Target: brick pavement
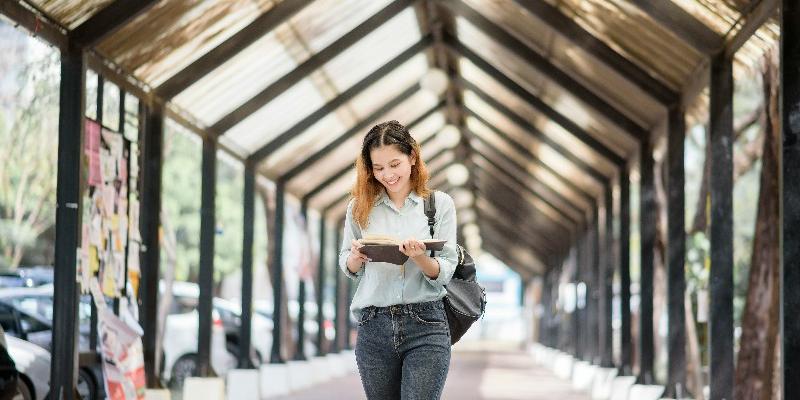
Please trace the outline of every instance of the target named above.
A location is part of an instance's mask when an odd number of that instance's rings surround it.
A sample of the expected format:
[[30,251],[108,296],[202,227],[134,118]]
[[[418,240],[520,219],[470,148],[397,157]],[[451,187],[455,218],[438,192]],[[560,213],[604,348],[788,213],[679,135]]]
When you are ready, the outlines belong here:
[[[473,346],[454,351],[447,383],[442,399],[472,400],[537,400],[541,399],[574,400],[588,400],[589,396],[572,390],[569,383],[556,377],[549,371],[534,364],[532,357],[525,352],[508,348],[483,349]],[[281,400],[313,400],[366,399],[363,393],[358,374],[350,374],[345,377],[316,386],[280,399]]]

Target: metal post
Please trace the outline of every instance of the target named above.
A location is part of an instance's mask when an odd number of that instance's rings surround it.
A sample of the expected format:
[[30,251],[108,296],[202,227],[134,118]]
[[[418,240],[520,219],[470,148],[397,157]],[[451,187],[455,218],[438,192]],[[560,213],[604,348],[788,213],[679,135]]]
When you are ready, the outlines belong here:
[[[294,358],[296,360],[305,360],[306,358],[304,351],[305,331],[304,327],[305,317],[306,285],[304,277],[300,275],[299,279],[298,296],[297,339],[296,348]],[[308,231],[307,201],[303,201],[302,204],[301,211],[306,231]]]
[[585,336],[586,328],[584,306],[579,297],[578,290],[579,284],[584,281],[584,274],[586,258],[585,239],[585,232],[579,232],[576,244],[576,269],[574,281],[575,285],[575,298],[576,300],[575,315],[577,330],[575,334],[576,342],[575,356],[580,359],[585,359],[586,350],[585,347]]
[[710,241],[711,262],[710,275],[710,318],[709,322],[710,352],[710,400],[732,399],[734,378],[733,339],[733,234],[732,203],[733,171],[733,126],[732,103],[733,93],[732,60],[723,54],[712,58],[710,84],[710,134],[711,158],[710,193],[711,200]]
[[217,144],[214,139],[204,138],[203,142],[201,170],[202,174],[201,195],[200,248],[199,271],[198,282],[199,288],[198,311],[199,320],[198,331],[198,375],[202,377],[209,376],[211,371],[210,360],[212,317],[213,282],[214,260],[215,230],[216,223],[215,218],[216,159],[217,155]]
[[623,169],[620,173],[620,237],[619,241],[620,307],[621,322],[620,345],[621,350],[620,371],[620,375],[632,375],[633,371],[632,366],[633,358],[630,301],[631,294],[630,289],[631,280],[630,275],[630,183],[628,169]]
[[640,173],[641,177],[640,204],[641,265],[640,282],[640,307],[639,311],[640,323],[639,348],[640,364],[639,382],[643,384],[653,384],[654,348],[653,303],[654,250],[656,233],[656,211],[654,181],[654,162],[652,148],[648,137],[640,142]]
[[158,290],[160,259],[160,248],[159,239],[164,135],[163,128],[164,116],[162,104],[154,103],[147,106],[140,102],[140,112],[143,116],[144,133],[142,154],[143,160],[141,171],[142,183],[142,200],[140,208],[140,224],[142,237],[141,258],[141,281],[139,290],[140,308],[140,322],[144,331],[143,340],[143,349],[146,379],[148,388],[159,387],[155,358],[157,323]]
[[613,187],[610,185],[606,187],[605,196],[605,226],[602,264],[600,280],[600,310],[599,315],[601,316],[600,337],[600,367],[611,368],[613,365],[612,316],[613,286],[613,271],[615,263],[613,255]]
[[572,334],[572,354],[576,358],[580,358],[582,349],[581,344],[581,324],[580,322],[581,310],[578,306],[578,282],[580,282],[580,276],[581,262],[578,249],[578,239],[574,242],[571,249],[572,257],[572,264],[574,268],[572,271],[572,277],[573,289],[575,297],[575,308],[570,319],[570,330]]
[[321,356],[325,354],[323,347],[325,336],[325,318],[323,310],[324,302],[325,269],[326,247],[326,231],[325,214],[320,215],[319,249],[319,262],[317,276],[316,298],[317,302],[317,319],[318,331],[316,340],[317,352],[317,356]]
[[273,339],[270,359],[270,363],[285,363],[281,353],[282,341],[282,326],[281,322],[282,318],[283,274],[282,252],[283,242],[284,209],[285,205],[285,182],[279,179],[276,183],[275,217],[274,248],[274,258],[272,262],[273,274],[272,273],[273,299]]
[[599,364],[600,350],[600,309],[599,304],[601,280],[600,279],[600,269],[601,265],[600,260],[601,256],[599,234],[600,229],[599,212],[599,208],[596,203],[593,208],[593,218],[591,238],[591,265],[590,284],[587,290],[587,295],[590,299],[590,337],[591,357],[589,361],[594,364]]
[[669,323],[668,338],[668,380],[666,390],[666,394],[672,397],[684,396],[686,387],[686,357],[685,353],[686,339],[684,302],[685,290],[685,245],[686,235],[685,226],[684,193],[685,181],[684,158],[685,122],[684,110],[679,107],[672,107],[669,111],[669,126],[667,164],[668,176],[667,180],[668,188],[668,236],[667,253],[668,319]]
[[250,356],[251,344],[252,316],[253,276],[253,254],[255,210],[255,165],[248,160],[244,166],[243,217],[243,243],[242,266],[242,283],[241,312],[239,368],[252,368],[253,364]]
[[76,277],[76,248],[80,245],[81,205],[81,170],[84,81],[84,61],[81,52],[71,51],[63,51],[61,57],[61,72],[58,150],[56,229],[54,280],[54,316],[53,321],[50,384],[51,399],[73,399],[75,384],[77,380],[77,364],[76,339],[78,334],[77,319],[78,295]]
[[[91,300],[90,304],[89,349],[90,352],[95,352],[98,347],[97,338],[98,340],[98,313],[95,302]],[[96,120],[102,127],[103,117],[103,104],[104,82],[103,76],[97,73],[97,91],[95,101],[96,111]],[[118,302],[115,298],[115,304]],[[115,314],[117,312],[115,307]]]
[[781,81],[783,148],[782,153],[783,223],[782,298],[781,312],[782,320],[782,375],[783,399],[800,398],[800,380],[794,378],[800,375],[800,319],[791,313],[800,309],[800,236],[800,176],[800,128],[798,124],[800,120],[800,26],[796,23],[800,18],[800,4],[792,0],[784,0],[782,10],[781,57],[780,61]]

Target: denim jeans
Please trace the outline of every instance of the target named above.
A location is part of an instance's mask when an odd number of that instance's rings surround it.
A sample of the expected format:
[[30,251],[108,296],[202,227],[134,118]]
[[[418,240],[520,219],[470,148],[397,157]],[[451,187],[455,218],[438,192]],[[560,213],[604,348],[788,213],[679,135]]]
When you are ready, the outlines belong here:
[[368,399],[381,400],[401,399],[406,400],[418,399],[423,400],[440,399],[448,372],[451,354],[449,329],[442,300],[421,303],[397,305],[386,307],[367,307],[363,309],[359,325],[355,353],[362,384]]

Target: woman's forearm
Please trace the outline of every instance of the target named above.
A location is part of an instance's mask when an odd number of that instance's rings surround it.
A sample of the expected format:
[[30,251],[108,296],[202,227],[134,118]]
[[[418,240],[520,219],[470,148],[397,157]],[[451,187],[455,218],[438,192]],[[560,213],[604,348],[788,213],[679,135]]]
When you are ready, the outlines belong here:
[[433,279],[437,279],[440,271],[440,267],[438,261],[434,258],[432,258],[425,254],[423,254],[412,259],[419,266],[422,271],[428,278]]

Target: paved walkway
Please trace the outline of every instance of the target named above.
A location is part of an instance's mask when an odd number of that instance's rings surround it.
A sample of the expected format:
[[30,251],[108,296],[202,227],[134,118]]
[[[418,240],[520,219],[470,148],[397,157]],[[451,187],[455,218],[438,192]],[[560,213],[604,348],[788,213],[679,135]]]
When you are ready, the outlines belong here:
[[[528,400],[549,399],[564,400],[588,400],[590,396],[572,390],[569,383],[554,376],[550,371],[535,365],[532,358],[528,353],[510,348],[494,346],[488,348],[484,345],[463,347],[454,352],[450,371],[442,399]],[[350,374],[346,376],[282,398],[280,400],[353,399],[365,399],[358,374]]]

